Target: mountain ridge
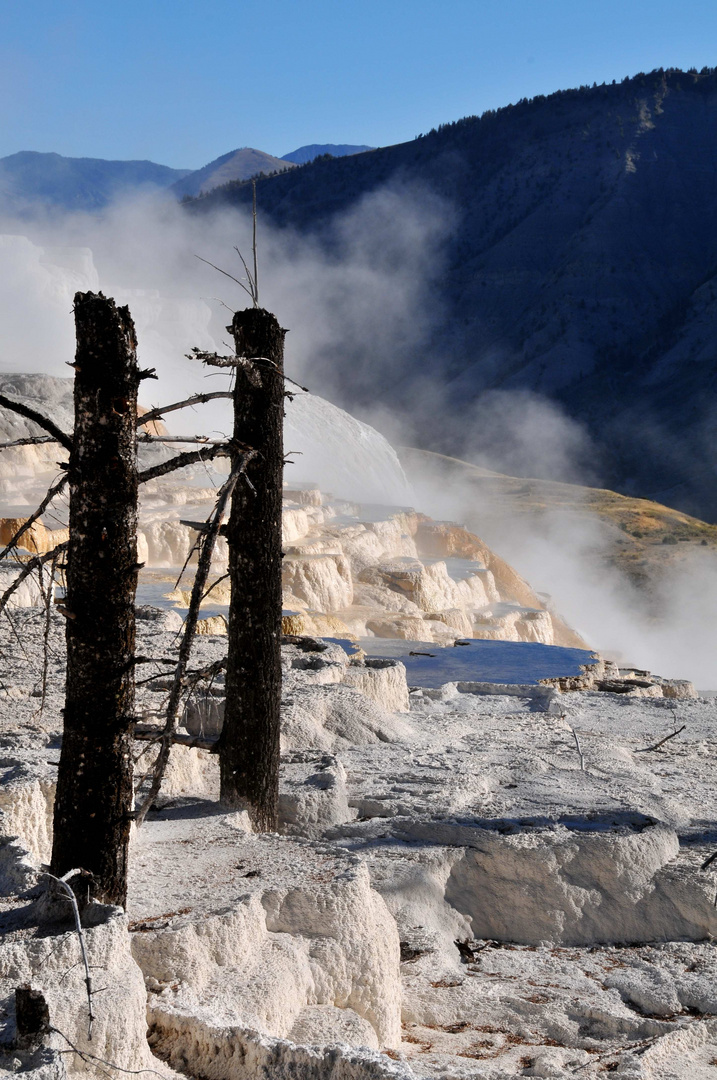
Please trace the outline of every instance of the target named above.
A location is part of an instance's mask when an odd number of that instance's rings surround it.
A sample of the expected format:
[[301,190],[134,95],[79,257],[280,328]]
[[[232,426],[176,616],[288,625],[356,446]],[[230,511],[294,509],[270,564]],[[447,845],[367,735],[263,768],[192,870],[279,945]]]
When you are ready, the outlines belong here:
[[293,162],[295,164],[305,164],[320,156],[329,154],[333,157],[351,156],[358,153],[365,152],[376,148],[368,145],[336,144],[309,144],[282,156],[281,160]]
[[[444,125],[413,141],[351,157],[317,161],[260,183],[259,208],[277,224],[316,234],[330,247],[327,219],[350,209],[364,196],[386,185],[417,182],[446,202],[458,219],[445,244],[445,271],[435,287],[444,311],[422,349],[421,367],[445,389],[451,426],[417,421],[428,449],[467,457],[465,441],[475,405],[486,392],[528,391],[548,398],[588,431],[601,484],[626,494],[655,498],[707,520],[717,520],[717,460],[712,446],[717,407],[717,179],[711,148],[717,140],[717,71],[656,70],[618,83],[561,91]],[[344,403],[370,405],[375,388],[372,362],[357,350],[338,373]],[[392,367],[393,378],[385,383],[386,403],[400,412],[414,357],[408,355]],[[218,190],[193,205],[194,212],[247,203],[249,195],[239,183]]]
[[164,189],[187,174],[189,170],[175,169],[146,160],[114,160],[85,157],[80,158],[68,157],[52,152],[22,151],[0,159],[0,206],[6,211],[21,213],[40,207],[67,210],[84,210],[101,209],[114,199],[141,189]]

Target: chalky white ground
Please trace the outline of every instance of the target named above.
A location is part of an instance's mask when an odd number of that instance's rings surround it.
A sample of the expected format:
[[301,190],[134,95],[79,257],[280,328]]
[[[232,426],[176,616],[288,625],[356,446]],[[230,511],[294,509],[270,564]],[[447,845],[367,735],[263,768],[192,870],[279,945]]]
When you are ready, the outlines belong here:
[[[410,713],[394,713],[311,670],[288,666],[302,658],[288,649],[282,794],[287,836],[255,837],[245,832],[245,817],[217,812],[215,759],[195,751],[177,751],[163,801],[135,842],[130,907],[133,954],[145,974],[154,1047],[171,1064],[200,1073],[212,1046],[240,1043],[245,1060],[310,1076],[322,1060],[273,1040],[365,1046],[345,1075],[385,1075],[384,1068],[442,1077],[572,1076],[614,1071],[619,1076],[705,1079],[717,1074],[716,874],[698,867],[717,845],[714,771],[717,710],[713,701],[649,699],[602,693],[495,695],[460,693],[455,686],[410,695]],[[47,800],[58,755],[62,678],[62,624],[53,617],[50,689],[44,712],[38,715],[40,613],[13,611],[14,638],[4,640],[1,722],[3,833],[19,833],[36,857],[47,858]],[[144,654],[172,657],[176,638],[143,619],[139,646]],[[208,636],[196,641],[196,666],[222,656],[226,641]],[[657,751],[638,752],[683,725],[686,729]],[[163,695],[142,687],[141,705],[154,710]],[[321,700],[339,701],[324,728]],[[583,772],[571,728],[577,730],[584,759]],[[302,813],[314,842],[300,838]]]

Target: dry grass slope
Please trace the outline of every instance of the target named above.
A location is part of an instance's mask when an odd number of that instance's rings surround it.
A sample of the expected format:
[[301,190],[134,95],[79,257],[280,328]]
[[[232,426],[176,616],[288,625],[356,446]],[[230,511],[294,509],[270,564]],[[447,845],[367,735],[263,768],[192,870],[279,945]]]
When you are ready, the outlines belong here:
[[556,512],[585,516],[592,515],[612,528],[613,542],[606,555],[602,549],[595,554],[626,573],[637,585],[646,585],[679,560],[694,546],[717,549],[717,527],[677,510],[649,500],[624,496],[614,491],[540,479],[530,479],[507,476],[452,457],[412,448],[403,448],[400,452],[401,461],[411,480],[429,476],[464,490],[487,512],[498,517],[529,518]]

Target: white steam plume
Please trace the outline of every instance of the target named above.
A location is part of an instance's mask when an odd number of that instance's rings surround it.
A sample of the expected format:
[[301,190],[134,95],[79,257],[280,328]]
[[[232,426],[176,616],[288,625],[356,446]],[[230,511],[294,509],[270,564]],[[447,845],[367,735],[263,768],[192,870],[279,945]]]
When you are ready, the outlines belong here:
[[[454,222],[452,210],[420,187],[376,190],[328,227],[330,243],[260,224],[260,299],[287,327],[287,371],[318,393],[351,408],[345,386],[352,385],[360,415],[403,445],[426,441],[426,422],[434,439],[454,423],[445,388],[432,377],[429,357],[419,363],[423,343],[438,317],[435,283],[442,270],[441,244]],[[161,383],[144,384],[148,405],[179,398],[219,382],[183,355],[193,346],[224,351],[229,314],[214,297],[220,297],[231,309],[245,305],[242,291],[193,257],[202,256],[240,276],[234,243],[248,253],[251,231],[246,213],[192,214],[166,200],[154,198],[117,204],[99,216],[79,214],[33,222],[0,220],[0,282],[0,372],[33,371],[66,376],[74,351],[72,297],[77,289],[98,289],[129,305],[137,325],[142,366],[156,366]],[[693,552],[661,579],[647,598],[617,571],[606,567],[605,555],[617,537],[588,512],[511,515],[477,498],[474,488],[432,483],[428,477],[416,494],[420,510],[466,522],[520,570],[535,588],[551,594],[555,605],[595,647],[622,653],[626,660],[666,675],[693,678],[702,688],[717,687],[714,611],[717,605],[717,560],[710,550]],[[555,405],[530,392],[491,391],[477,401],[463,434],[463,457],[502,472],[584,483],[599,483],[599,465],[587,433]],[[229,413],[217,406],[181,416],[181,431],[229,431]],[[395,392],[408,358],[415,358],[412,377],[398,387],[406,407],[400,420],[382,403],[388,388]]]

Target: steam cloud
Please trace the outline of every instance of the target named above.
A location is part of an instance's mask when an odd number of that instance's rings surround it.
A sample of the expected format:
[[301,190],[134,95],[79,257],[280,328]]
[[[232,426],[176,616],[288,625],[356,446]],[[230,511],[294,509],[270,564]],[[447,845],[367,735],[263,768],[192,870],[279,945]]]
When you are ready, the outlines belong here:
[[[441,245],[456,221],[452,209],[422,188],[394,186],[375,191],[329,225],[323,237],[306,237],[260,224],[260,299],[287,327],[287,371],[314,392],[350,409],[355,395],[359,415],[381,429],[395,444],[416,444],[427,416],[436,430],[453,422],[443,388],[431,377],[430,358],[420,352],[439,313],[434,285],[442,270]],[[74,353],[72,300],[75,290],[99,289],[130,307],[138,329],[141,366],[156,366],[160,379],[145,404],[156,404],[213,386],[211,375],[184,355],[193,346],[227,352],[225,325],[230,313],[247,299],[238,286],[194,258],[198,254],[240,277],[240,264],[231,249],[236,243],[246,255],[250,247],[250,221],[239,211],[194,216],[164,199],[146,198],[115,205],[102,214],[0,222],[0,373],[25,370],[63,376]],[[435,483],[428,475],[416,489],[417,507],[433,515],[464,521],[518,568],[597,649],[621,653],[626,660],[668,676],[692,678],[702,688],[717,687],[715,612],[717,608],[717,558],[708,550],[693,551],[657,582],[647,598],[616,570],[608,570],[603,557],[616,537],[588,513],[545,513],[541,518],[497,515],[492,505],[477,503],[474,491]],[[587,433],[553,404],[533,393],[494,391],[483,395],[471,412],[463,430],[464,458],[510,475],[547,477],[572,483],[600,484],[599,463]],[[227,410],[219,405],[182,417],[181,431],[226,432],[231,428]],[[417,376],[401,390],[407,407],[400,419],[382,404],[383,388],[394,385],[406,357],[416,357]],[[349,399],[335,374],[340,366],[351,371]]]

